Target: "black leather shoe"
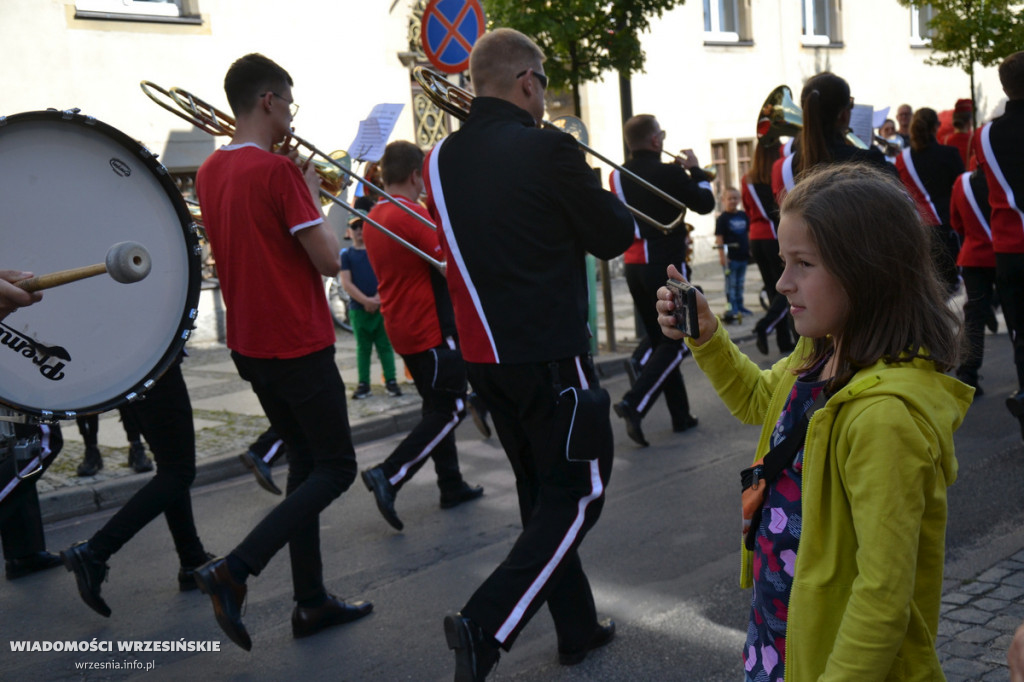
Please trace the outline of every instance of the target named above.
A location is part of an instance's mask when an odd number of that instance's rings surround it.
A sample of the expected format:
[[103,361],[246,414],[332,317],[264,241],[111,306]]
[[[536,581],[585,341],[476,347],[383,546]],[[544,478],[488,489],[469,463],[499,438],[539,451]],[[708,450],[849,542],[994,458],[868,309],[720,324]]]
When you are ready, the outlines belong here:
[[217,558],[195,569],[193,573],[195,581],[202,593],[210,596],[218,624],[233,642],[248,652],[252,647],[251,639],[244,625],[240,620],[242,607],[247,591],[247,586],[243,583],[238,583],[230,574],[226,558]]
[[454,678],[455,682],[482,682],[498,661],[500,654],[499,648],[492,643],[478,625],[458,612],[445,616],[444,627],[447,643],[450,649],[455,651],[456,668]]
[[83,460],[79,465],[76,472],[78,477],[84,477],[93,476],[103,468],[103,463],[102,456],[99,450],[96,446],[86,446],[85,454]]
[[15,580],[37,572],[56,567],[62,565],[62,559],[58,555],[45,551],[41,551],[22,558],[5,560],[5,576],[7,580]]
[[698,425],[698,419],[692,415],[688,414],[682,421],[681,423],[673,424],[673,431],[677,433],[684,432]]
[[377,466],[361,472],[362,480],[369,491],[374,495],[378,509],[388,523],[397,530],[402,530],[404,525],[398,517],[394,507],[395,499],[395,490],[381,470]]
[[296,606],[292,615],[292,629],[294,638],[300,638],[308,636],[327,628],[348,623],[360,619],[372,612],[373,608],[372,603],[361,601],[347,603],[332,595],[328,595],[326,602],[319,607],[304,607]]
[[767,333],[762,325],[755,325],[756,345],[757,349],[764,355],[769,355],[769,349]]
[[1016,394],[1011,396],[1006,399],[1006,406],[1010,413],[1020,422],[1022,441],[1024,441],[1024,390]]
[[270,466],[249,449],[247,452],[239,456],[241,461],[254,475],[259,486],[271,493],[278,495],[282,494],[281,489],[275,484],[273,480]]
[[467,398],[467,409],[475,425],[484,438],[490,438],[491,434],[491,429],[487,422],[487,417],[488,411],[483,402],[476,393],[471,393]]
[[590,640],[583,649],[575,650],[566,650],[559,646],[559,663],[564,666],[576,665],[582,662],[590,651],[604,646],[610,642],[615,636],[615,623],[610,619],[605,619],[598,622],[597,627]]
[[[179,568],[178,577],[179,591],[183,592],[197,590],[198,586],[195,580],[195,571],[198,566],[191,566],[187,567],[183,565]],[[207,552],[205,555],[205,561],[209,561],[217,558],[211,553]]]
[[153,470],[154,466],[151,460],[146,454],[145,447],[142,443],[137,441],[131,444],[129,449],[128,466],[133,469],[136,473],[145,473]]
[[449,509],[457,506],[461,504],[478,498],[482,496],[484,492],[483,486],[471,486],[463,481],[460,488],[455,492],[448,494],[442,494],[440,498],[440,507],[443,509]]
[[75,544],[60,554],[61,559],[67,570],[74,573],[79,593],[85,603],[91,608],[102,616],[107,617],[111,616],[111,610],[100,595],[102,581],[106,579],[109,565],[96,559],[89,547],[88,541],[82,541]]
[[625,420],[627,435],[638,444],[644,447],[649,446],[642,431],[641,425],[642,419],[633,408],[625,399],[614,405],[613,408],[617,415]]

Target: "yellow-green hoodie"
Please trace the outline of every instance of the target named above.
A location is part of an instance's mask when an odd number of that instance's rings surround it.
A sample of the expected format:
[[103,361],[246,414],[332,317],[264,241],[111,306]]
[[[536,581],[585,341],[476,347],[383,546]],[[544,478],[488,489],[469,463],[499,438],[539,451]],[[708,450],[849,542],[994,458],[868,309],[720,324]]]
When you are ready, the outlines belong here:
[[[814,680],[944,680],[935,649],[942,586],[948,487],[958,474],[952,438],[973,398],[972,388],[935,370],[932,363],[918,359],[906,364],[878,364],[860,371],[811,418],[805,442],[802,476],[802,530],[788,612],[785,663],[786,682]],[[769,438],[796,378],[790,369],[811,350],[811,341],[802,338],[793,354],[763,372],[732,343],[721,324],[715,334],[703,347],[690,347],[697,362],[734,416],[746,423],[763,425],[754,460],[769,451]],[[743,549],[741,586],[751,587],[751,553]]]

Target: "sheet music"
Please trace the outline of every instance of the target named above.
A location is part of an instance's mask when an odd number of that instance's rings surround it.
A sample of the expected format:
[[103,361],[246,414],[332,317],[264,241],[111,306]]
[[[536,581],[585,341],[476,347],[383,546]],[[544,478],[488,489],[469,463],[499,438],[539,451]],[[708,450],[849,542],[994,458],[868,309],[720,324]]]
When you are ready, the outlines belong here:
[[374,106],[368,117],[359,123],[357,135],[347,150],[350,156],[356,160],[370,162],[379,161],[382,155],[399,116],[405,104],[380,103]]
[[855,135],[866,144],[870,146],[873,139],[873,105],[855,104],[851,112],[850,123],[850,127]]

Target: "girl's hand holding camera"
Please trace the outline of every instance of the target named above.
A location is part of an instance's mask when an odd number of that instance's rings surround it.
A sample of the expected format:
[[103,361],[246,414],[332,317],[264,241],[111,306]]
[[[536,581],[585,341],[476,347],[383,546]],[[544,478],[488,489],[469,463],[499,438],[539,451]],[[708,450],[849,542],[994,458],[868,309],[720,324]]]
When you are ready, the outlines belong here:
[[[659,314],[658,321],[663,333],[668,337],[674,339],[682,339],[687,335],[679,329],[673,292],[667,285],[658,289],[657,309]],[[699,331],[693,343],[697,346],[703,345],[713,336],[718,326],[718,319],[712,312],[706,299],[700,291],[696,289],[695,294],[698,326]],[[686,283],[685,279],[675,267],[670,265],[667,270],[668,278]]]

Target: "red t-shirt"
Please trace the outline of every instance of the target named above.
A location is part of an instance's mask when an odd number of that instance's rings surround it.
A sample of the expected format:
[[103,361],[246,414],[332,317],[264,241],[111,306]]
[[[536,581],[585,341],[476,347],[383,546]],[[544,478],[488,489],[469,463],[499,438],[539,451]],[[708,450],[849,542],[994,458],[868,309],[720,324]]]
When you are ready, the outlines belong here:
[[[441,345],[443,339],[430,277],[432,265],[367,222],[364,226],[363,236],[368,256],[378,280],[378,292],[387,335],[395,351],[403,355],[413,355]],[[367,216],[437,260],[443,259],[437,233],[385,199],[380,199]],[[422,206],[403,197],[396,197],[397,201],[429,220],[429,214]]]
[[205,161],[197,173],[196,187],[206,231],[215,259],[226,310],[227,347],[244,355],[256,358],[298,358],[335,344],[335,336],[321,276],[295,236],[301,230],[324,222],[320,212],[313,203],[301,172],[291,160],[251,144],[222,146]]

